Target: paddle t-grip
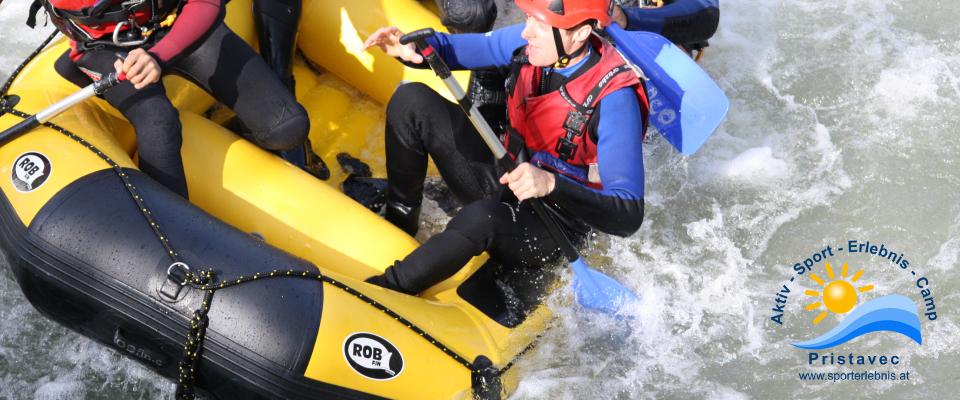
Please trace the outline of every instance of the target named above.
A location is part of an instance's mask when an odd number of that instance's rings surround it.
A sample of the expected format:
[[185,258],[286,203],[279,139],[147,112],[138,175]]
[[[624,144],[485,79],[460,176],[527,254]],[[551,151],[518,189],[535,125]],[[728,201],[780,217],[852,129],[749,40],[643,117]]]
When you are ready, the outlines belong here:
[[404,35],[400,38],[400,43],[404,45],[408,44],[412,42],[419,42],[424,41],[435,34],[435,30],[428,27],[411,32]]
[[406,34],[400,38],[400,43],[405,45],[413,42],[417,48],[433,70],[440,78],[445,80],[452,77],[451,70],[436,52],[434,48],[427,42],[427,38],[431,37],[436,34],[434,28],[425,28]]

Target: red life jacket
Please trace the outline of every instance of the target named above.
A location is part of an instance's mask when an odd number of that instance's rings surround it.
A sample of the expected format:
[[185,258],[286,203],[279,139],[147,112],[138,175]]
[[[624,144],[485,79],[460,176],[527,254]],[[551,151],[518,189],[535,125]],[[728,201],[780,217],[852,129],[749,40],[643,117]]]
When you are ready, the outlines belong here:
[[[591,118],[599,101],[608,94],[625,87],[633,87],[639,100],[644,132],[646,131],[649,106],[644,86],[635,72],[609,44],[591,39],[591,45],[600,55],[600,61],[573,79],[566,82],[558,89],[539,96],[538,91],[544,77],[543,68],[523,63],[512,78],[515,86],[508,98],[508,109],[510,126],[523,141],[527,149],[532,153],[544,152],[568,164],[586,171],[597,162],[597,145],[588,133]],[[538,165],[562,174],[593,187],[602,187],[599,181],[584,180],[590,174],[571,174],[561,168],[552,168],[548,165]],[[511,149],[510,134],[502,136],[506,148]]]
[[158,27],[161,21],[179,8],[182,0],[34,0],[27,23],[32,28],[35,24],[35,14],[42,6],[46,10],[51,20],[58,29],[80,46],[89,46],[100,43],[111,44],[122,47],[143,44],[142,39]]

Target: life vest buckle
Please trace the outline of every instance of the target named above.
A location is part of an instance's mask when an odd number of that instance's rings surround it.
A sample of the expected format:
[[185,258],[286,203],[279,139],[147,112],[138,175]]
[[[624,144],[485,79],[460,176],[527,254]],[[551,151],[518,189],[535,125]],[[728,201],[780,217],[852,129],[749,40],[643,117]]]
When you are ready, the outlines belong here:
[[558,140],[557,145],[555,150],[558,155],[560,159],[565,161],[571,159],[576,152],[578,145],[568,138],[564,137]]
[[568,113],[563,125],[566,130],[576,136],[581,136],[584,131],[589,118],[590,116],[575,110]]

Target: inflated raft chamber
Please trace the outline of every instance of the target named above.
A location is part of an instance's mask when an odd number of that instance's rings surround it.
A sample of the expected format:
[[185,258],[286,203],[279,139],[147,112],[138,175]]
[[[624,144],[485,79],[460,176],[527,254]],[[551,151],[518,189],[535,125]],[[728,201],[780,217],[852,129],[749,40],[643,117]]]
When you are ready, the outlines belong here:
[[[213,98],[177,76],[163,78],[169,96],[180,112],[184,141],[182,150],[190,200],[175,195],[137,169],[133,128],[103,100],[84,101],[42,126],[0,146],[0,242],[26,298],[46,316],[141,362],[177,383],[217,398],[404,398],[409,399],[502,398],[512,391],[517,382],[512,363],[545,328],[550,313],[538,303],[546,287],[527,277],[511,277],[484,256],[476,258],[454,276],[418,296],[400,294],[362,282],[412,251],[419,243],[338,191],[344,173],[336,167],[335,155],[346,151],[382,169],[383,97],[404,80],[422,80],[441,89],[439,80],[374,54],[370,68],[357,69],[355,37],[365,37],[380,25],[440,26],[438,17],[414,1],[305,1],[299,44],[306,57],[295,65],[297,95],[312,119],[311,140],[336,174],[327,182],[321,181],[220,126]],[[78,89],[55,73],[53,63],[69,46],[62,38],[46,48],[17,73],[8,93],[19,101],[0,117],[1,131]],[[244,40],[256,41],[249,0],[232,0],[228,7],[227,22]],[[336,63],[361,75],[340,77]]]
[[[374,175],[383,176],[383,106],[400,82],[421,81],[446,94],[443,84],[428,70],[410,69],[378,51],[361,52],[362,40],[381,26],[394,25],[405,31],[441,26],[435,7],[411,0],[305,0],[294,70],[297,98],[310,114],[312,148],[331,166],[332,177],[324,182],[248,142],[222,125],[229,117],[209,95],[179,76],[163,77],[167,93],[180,113],[189,201],[169,191],[137,169],[136,138],[131,125],[104,100],[92,99],[68,110],[47,124],[0,145],[0,243],[26,298],[46,316],[152,368],[177,384],[183,394],[195,389],[215,398],[370,399],[502,399],[517,387],[515,360],[534,345],[552,317],[541,300],[557,284],[539,271],[516,271],[489,261],[486,255],[474,258],[456,274],[416,297],[394,292],[363,282],[416,249],[419,243],[345,195],[338,188],[348,172],[338,169],[337,155],[345,153],[369,163]],[[53,63],[69,46],[61,37],[15,72],[0,121],[2,131],[79,89],[56,74]],[[231,0],[226,22],[238,35],[257,47],[251,0]],[[659,10],[664,33],[698,12],[687,6],[715,4],[710,1],[678,0]],[[456,77],[466,84],[466,72]]]

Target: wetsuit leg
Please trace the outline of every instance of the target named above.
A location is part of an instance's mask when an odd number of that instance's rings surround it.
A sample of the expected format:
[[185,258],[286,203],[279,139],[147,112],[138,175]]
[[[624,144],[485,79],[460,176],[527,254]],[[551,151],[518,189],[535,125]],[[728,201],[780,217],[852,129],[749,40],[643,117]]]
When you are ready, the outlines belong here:
[[[462,111],[424,87],[401,87],[391,100],[392,107],[388,105],[388,117],[386,141],[388,178],[390,182],[385,209],[385,218],[409,234],[415,235],[418,226],[423,180],[426,170],[427,152],[440,165],[438,158],[447,156],[453,159],[448,170],[441,169],[441,174],[459,199],[465,203],[493,193],[486,179],[471,179],[465,171],[478,167],[482,174],[493,174],[493,168],[485,164],[492,158],[480,140],[475,148],[449,145],[453,138],[463,135],[477,137],[471,125],[465,130],[460,127],[469,124]],[[494,0],[436,0],[443,13],[442,23],[452,32],[461,33],[490,31],[496,18],[497,10]],[[498,71],[472,72],[467,94],[494,129],[503,129],[505,125],[505,107],[504,76]],[[442,118],[431,126],[431,134],[424,134],[411,126],[431,119],[433,113]],[[471,165],[462,158],[484,159],[483,165]],[[427,107],[434,105],[441,107],[432,112],[422,108],[418,109],[419,105]],[[436,133],[447,136],[438,139]],[[459,154],[449,154],[455,148]],[[410,106],[411,101],[418,105]]]
[[[387,217],[392,223],[414,235],[417,227],[416,220],[421,202],[428,157],[432,157],[444,181],[463,205],[482,198],[496,196],[499,191],[498,176],[492,155],[463,112],[458,106],[446,100],[431,88],[420,83],[409,83],[399,87],[387,105],[386,138],[386,163],[388,179],[387,202]],[[395,212],[403,207],[410,211],[405,220]]]
[[443,232],[434,236],[405,258],[387,269],[384,274],[371,277],[368,282],[409,294],[416,294],[452,276],[471,258],[488,250],[495,259],[506,267],[517,268],[539,268],[558,259],[560,252],[542,221],[527,204],[518,207],[514,204],[503,203],[496,200],[486,199],[471,203],[463,208],[448,224]]
[[[140,165],[141,170],[168,188],[186,198],[188,194],[181,155],[182,131],[178,112],[167,97],[162,81],[137,90],[128,82],[123,82],[103,95],[104,99],[123,114],[130,122],[136,131]],[[88,50],[76,61],[76,66],[91,78],[95,79],[115,71],[114,62],[117,58],[116,53],[110,50]],[[78,84],[85,84],[84,80],[74,73],[66,63],[58,60],[56,67],[58,71],[64,73],[66,78]]]
[[309,122],[306,112],[293,95],[259,55],[225,25],[220,23],[200,46],[173,64],[173,69],[195,82],[236,113],[239,120],[249,132],[247,138],[262,148],[275,151],[291,149],[305,142],[309,129]]
[[75,62],[70,57],[71,50],[67,49],[55,62],[54,67],[58,74],[62,77],[79,87],[84,87],[94,82],[90,77],[81,71]]
[[259,41],[261,54],[268,64],[292,91],[294,87],[294,83],[292,71],[292,64],[298,27],[302,8],[301,0],[254,0],[254,13],[259,35]]
[[[295,93],[295,83],[292,66],[300,17],[302,8],[301,0],[254,0],[254,15],[257,26],[259,40],[260,54],[285,85],[289,88],[291,92]],[[313,152],[309,140],[289,150],[280,151],[279,156],[319,178],[324,180],[329,178],[330,173],[323,160]]]

